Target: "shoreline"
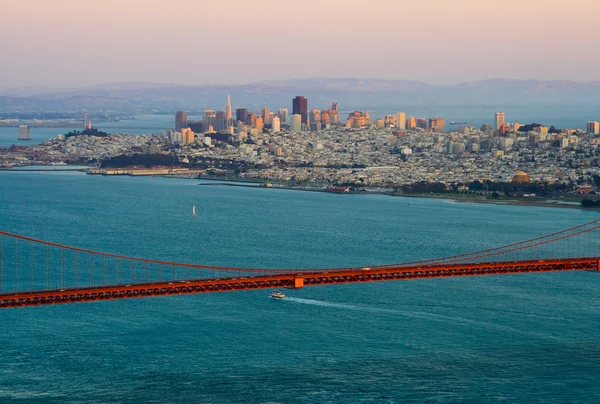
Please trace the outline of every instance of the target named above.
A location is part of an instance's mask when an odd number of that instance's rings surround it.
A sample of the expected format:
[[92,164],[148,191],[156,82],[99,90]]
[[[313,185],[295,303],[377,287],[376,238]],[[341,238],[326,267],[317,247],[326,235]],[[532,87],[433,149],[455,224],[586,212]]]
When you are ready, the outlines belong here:
[[[331,194],[356,195],[383,195],[393,197],[436,199],[445,200],[454,203],[468,203],[487,204],[528,207],[540,207],[570,209],[578,209],[586,211],[596,211],[600,209],[586,208],[579,204],[561,203],[557,199],[556,201],[524,200],[497,200],[476,198],[472,197],[458,198],[452,196],[420,194],[408,194],[396,193],[384,190],[380,192],[372,191],[351,191],[347,192],[339,191],[329,191],[324,188],[315,188],[275,184],[267,181],[255,180],[192,177],[188,176],[168,175],[145,175],[139,177],[145,177],[179,179],[183,179],[201,181],[211,181],[211,183],[197,184],[203,186],[226,186],[265,189],[274,189],[309,192],[317,192]],[[73,172],[85,172],[86,170],[82,168],[60,169],[30,169],[8,168],[0,168],[0,172],[20,172],[18,173],[31,172],[35,173],[44,172],[48,173]],[[266,184],[274,184],[269,186]]]
[[252,188],[271,189],[278,189],[335,194],[354,195],[384,195],[392,197],[397,197],[433,199],[437,199],[449,201],[455,203],[471,203],[500,205],[530,207],[544,207],[568,209],[579,209],[587,211],[594,211],[598,209],[585,208],[578,204],[561,203],[557,200],[554,202],[546,202],[537,200],[498,200],[475,198],[456,198],[451,196],[419,194],[402,194],[384,191],[380,192],[367,191],[357,192],[334,192],[323,189],[311,189],[289,186],[273,186],[269,187],[265,186],[265,182],[259,181],[241,181],[230,179],[220,179],[196,178],[202,181],[215,181],[216,183],[197,184],[204,186],[232,186]]

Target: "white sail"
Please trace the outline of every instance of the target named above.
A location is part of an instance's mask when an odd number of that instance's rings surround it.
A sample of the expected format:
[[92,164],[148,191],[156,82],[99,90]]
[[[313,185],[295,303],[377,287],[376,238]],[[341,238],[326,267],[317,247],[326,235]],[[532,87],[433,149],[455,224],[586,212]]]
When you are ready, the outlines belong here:
[[197,216],[196,212],[196,208],[195,205],[193,205],[192,210],[192,214],[193,216]]

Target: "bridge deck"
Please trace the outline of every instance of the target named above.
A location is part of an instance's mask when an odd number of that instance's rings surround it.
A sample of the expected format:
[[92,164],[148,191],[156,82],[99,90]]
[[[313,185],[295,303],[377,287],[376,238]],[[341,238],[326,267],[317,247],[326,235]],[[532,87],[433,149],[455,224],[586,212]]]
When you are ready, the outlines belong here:
[[580,270],[600,270],[599,257],[587,258],[495,262],[468,264],[421,266],[408,267],[396,266],[373,268],[334,270],[314,272],[301,272],[275,273],[268,275],[213,279],[161,282],[106,286],[27,292],[0,295],[0,308],[5,308],[119,299],[158,296],[276,288],[300,288],[309,286],[384,281],[432,278],[507,274]]

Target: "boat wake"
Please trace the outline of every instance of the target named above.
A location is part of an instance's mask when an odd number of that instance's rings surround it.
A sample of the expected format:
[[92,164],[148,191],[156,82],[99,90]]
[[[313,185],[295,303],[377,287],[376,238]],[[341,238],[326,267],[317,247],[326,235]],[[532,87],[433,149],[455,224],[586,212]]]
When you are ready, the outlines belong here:
[[308,299],[305,299],[288,297],[284,300],[298,303],[326,307],[346,309],[355,310],[359,310],[364,309],[358,306],[346,304],[337,303],[333,303],[324,301]]

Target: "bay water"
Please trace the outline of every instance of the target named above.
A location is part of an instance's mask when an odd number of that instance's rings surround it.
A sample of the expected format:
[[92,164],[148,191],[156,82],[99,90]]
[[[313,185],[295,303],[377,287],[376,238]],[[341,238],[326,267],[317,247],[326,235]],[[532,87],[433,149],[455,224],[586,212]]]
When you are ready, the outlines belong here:
[[[458,402],[591,403],[600,402],[600,272],[570,272],[406,281],[315,287],[286,291],[287,300],[270,300],[268,290],[150,298],[2,310],[0,314],[0,402],[68,402],[351,403]],[[107,252],[163,260],[229,266],[292,268],[366,266],[442,256],[484,249],[542,235],[595,219],[599,213],[584,210],[460,203],[430,199],[411,199],[374,195],[343,195],[284,190],[199,185],[197,180],[92,176],[69,172],[0,172],[0,229],[45,240]],[[199,217],[191,217],[191,205],[196,205]]]

